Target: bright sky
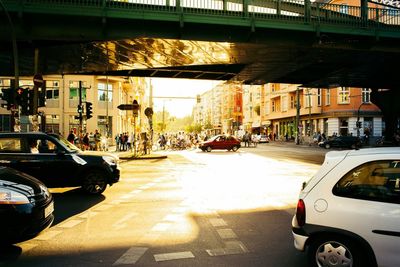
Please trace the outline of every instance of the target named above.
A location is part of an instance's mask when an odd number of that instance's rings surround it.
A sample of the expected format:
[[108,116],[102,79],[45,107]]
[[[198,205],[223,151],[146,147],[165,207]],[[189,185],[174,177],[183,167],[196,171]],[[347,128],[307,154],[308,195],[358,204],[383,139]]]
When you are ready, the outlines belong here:
[[[163,106],[165,106],[165,111],[167,111],[173,116],[180,118],[193,114],[192,113],[193,108],[196,103],[196,95],[201,94],[215,87],[217,84],[222,83],[221,81],[207,80],[182,79],[160,78],[151,78],[151,82],[153,86],[153,108],[155,112],[163,110]],[[161,97],[190,97],[194,99],[178,99],[156,98]]]

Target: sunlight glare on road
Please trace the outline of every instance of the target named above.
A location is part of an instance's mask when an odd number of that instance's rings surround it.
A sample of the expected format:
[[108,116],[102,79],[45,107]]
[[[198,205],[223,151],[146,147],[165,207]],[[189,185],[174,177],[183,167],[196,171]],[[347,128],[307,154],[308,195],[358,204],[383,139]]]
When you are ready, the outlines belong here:
[[181,179],[183,189],[186,194],[192,210],[197,213],[206,213],[209,211],[239,211],[244,212],[254,210],[261,210],[292,207],[297,203],[297,199],[301,186],[302,182],[308,180],[319,169],[318,165],[302,163],[286,160],[280,160],[267,158],[254,155],[247,155],[243,158],[238,152],[236,155],[216,158],[200,171],[196,172],[190,172]]

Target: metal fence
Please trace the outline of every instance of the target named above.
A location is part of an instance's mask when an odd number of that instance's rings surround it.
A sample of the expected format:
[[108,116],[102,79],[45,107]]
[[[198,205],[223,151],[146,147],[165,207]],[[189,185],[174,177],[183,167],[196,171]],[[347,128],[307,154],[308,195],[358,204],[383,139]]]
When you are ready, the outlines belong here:
[[295,21],[331,24],[349,25],[357,27],[373,27],[400,26],[400,10],[394,7],[385,7],[381,8],[369,7],[363,17],[361,7],[342,4],[329,4],[295,0],[2,0],[6,8],[13,6],[25,10],[39,5],[46,10],[50,10],[53,8],[72,7],[86,9],[87,13],[90,14],[90,9],[125,12],[160,12],[160,13],[201,15],[210,17],[214,16],[232,18],[247,18],[261,20]]

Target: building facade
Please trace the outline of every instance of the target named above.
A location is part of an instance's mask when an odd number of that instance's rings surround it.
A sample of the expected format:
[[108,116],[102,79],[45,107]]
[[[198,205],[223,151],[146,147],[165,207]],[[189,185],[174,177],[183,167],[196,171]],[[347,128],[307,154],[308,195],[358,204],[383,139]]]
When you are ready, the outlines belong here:
[[[46,97],[46,106],[38,108],[38,113],[37,122],[41,131],[60,133],[66,137],[71,130],[77,135],[80,131],[89,133],[97,130],[104,136],[108,136],[111,141],[116,134],[124,132],[134,132],[135,125],[137,133],[149,130],[148,120],[144,114],[145,108],[149,106],[149,100],[148,96],[149,86],[149,82],[143,78],[129,78],[98,76],[76,75],[50,75],[44,77]],[[36,118],[36,116],[19,115],[17,109],[14,115],[20,126],[20,131],[29,131],[36,130],[34,126]],[[0,123],[2,131],[9,131],[13,130],[13,119],[11,115],[11,111],[3,107],[0,110]],[[134,120],[132,111],[119,110],[118,105],[123,104],[131,103],[136,99],[140,104],[139,114]],[[20,77],[19,86],[27,90],[32,90],[34,85],[32,77]],[[0,80],[0,89],[10,87],[13,78],[3,76]],[[86,102],[92,103],[93,113],[91,119],[86,119],[85,108]],[[83,113],[82,126],[78,115],[78,106],[81,100],[83,107]]]

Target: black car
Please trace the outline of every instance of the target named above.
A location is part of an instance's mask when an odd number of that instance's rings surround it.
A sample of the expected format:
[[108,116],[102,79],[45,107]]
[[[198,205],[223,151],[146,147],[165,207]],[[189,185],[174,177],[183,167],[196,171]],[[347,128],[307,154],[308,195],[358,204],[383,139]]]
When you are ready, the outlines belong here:
[[108,153],[92,151],[82,151],[78,148],[59,135],[49,134],[38,132],[16,132],[14,133],[0,133],[0,165],[13,168],[31,175],[43,182],[48,187],[74,187],[79,186],[87,192],[91,194],[100,194],[106,189],[107,185],[111,185],[119,181],[120,173],[118,166],[118,159],[113,155]]
[[54,209],[53,198],[45,185],[38,180],[24,173],[5,167],[0,167],[0,244],[11,244],[27,240],[34,237],[51,225],[54,219],[53,213]]
[[361,146],[361,142],[359,138],[355,136],[336,136],[338,137],[333,137],[327,140],[323,141],[318,144],[321,147],[328,149],[332,147],[343,148],[349,148],[353,149],[357,148]]

